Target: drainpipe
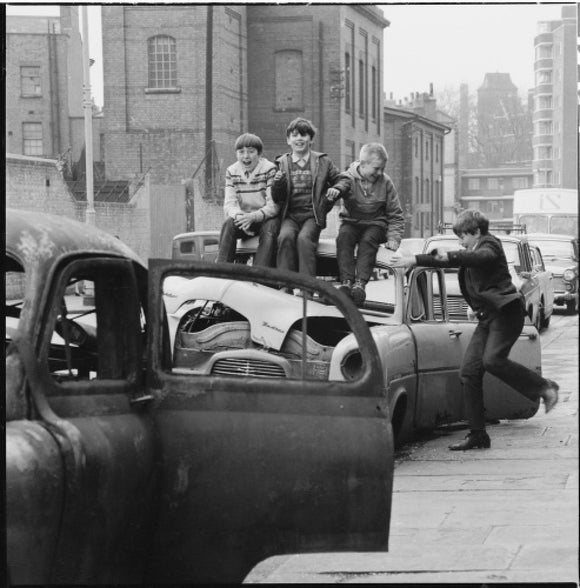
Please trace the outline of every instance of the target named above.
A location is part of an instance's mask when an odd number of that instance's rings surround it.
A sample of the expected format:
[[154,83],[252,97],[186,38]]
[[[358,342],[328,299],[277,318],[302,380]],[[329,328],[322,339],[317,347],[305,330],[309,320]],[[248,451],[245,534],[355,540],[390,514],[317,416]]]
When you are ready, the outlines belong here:
[[82,18],[82,47],[83,69],[83,102],[84,114],[85,146],[86,188],[87,199],[86,218],[86,223],[95,226],[95,214],[93,187],[93,150],[92,127],[92,108],[90,82],[90,74],[88,20],[87,5],[81,6]]
[[213,89],[213,6],[208,4],[207,11],[206,36],[206,80],[205,113],[205,139],[206,151],[208,155],[205,168],[205,177],[206,191],[212,186],[213,174],[213,149],[211,149],[213,138],[213,113],[212,109]]

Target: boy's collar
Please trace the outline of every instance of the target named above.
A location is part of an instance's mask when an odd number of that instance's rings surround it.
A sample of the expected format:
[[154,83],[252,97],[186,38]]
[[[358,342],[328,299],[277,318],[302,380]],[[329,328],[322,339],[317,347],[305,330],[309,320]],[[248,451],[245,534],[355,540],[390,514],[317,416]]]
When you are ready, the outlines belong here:
[[293,163],[296,163],[302,159],[307,163],[308,163],[311,154],[310,150],[306,155],[302,156],[297,155],[293,153],[291,153],[291,158]]

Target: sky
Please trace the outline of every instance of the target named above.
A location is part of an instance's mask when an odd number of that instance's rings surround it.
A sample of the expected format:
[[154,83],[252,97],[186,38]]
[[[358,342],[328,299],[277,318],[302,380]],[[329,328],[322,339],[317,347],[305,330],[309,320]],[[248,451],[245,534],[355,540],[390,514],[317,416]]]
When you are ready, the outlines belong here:
[[[436,5],[422,3],[404,4],[379,4],[385,17],[390,23],[384,34],[384,91],[398,101],[410,96],[411,92],[429,92],[429,84],[433,82],[435,94],[446,89],[457,89],[461,83],[468,83],[470,93],[475,93],[488,72],[509,73],[522,98],[526,97],[528,89],[534,86],[534,40],[538,21],[560,19],[562,4],[552,2],[523,4],[524,3],[502,3],[496,4],[453,3]],[[97,105],[103,106],[102,53],[100,11],[97,5],[88,6],[89,23],[90,57],[96,61],[91,68],[91,93]],[[8,5],[6,14],[58,15],[58,7],[54,5]]]

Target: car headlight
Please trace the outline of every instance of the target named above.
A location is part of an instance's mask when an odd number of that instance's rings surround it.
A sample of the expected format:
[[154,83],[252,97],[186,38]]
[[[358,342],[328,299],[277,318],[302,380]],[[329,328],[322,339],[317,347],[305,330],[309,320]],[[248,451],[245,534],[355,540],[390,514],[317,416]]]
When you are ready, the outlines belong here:
[[575,278],[575,273],[573,269],[566,269],[563,273],[563,279],[567,281],[573,281]]
[[360,351],[357,349],[346,354],[341,363],[340,369],[342,374],[347,381],[358,379],[363,371],[362,357]]

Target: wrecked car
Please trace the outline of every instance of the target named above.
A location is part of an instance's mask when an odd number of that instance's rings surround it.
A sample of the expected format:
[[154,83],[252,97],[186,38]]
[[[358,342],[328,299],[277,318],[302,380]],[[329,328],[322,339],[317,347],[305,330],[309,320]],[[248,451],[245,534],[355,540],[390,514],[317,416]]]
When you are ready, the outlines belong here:
[[[177,584],[241,582],[257,563],[276,554],[342,551],[387,551],[393,478],[393,437],[384,376],[370,329],[354,305],[326,283],[294,274],[233,264],[153,260],[146,266],[122,241],[95,228],[66,218],[8,209],[5,258],[6,319],[6,549],[9,584]],[[282,379],[275,374],[195,372],[175,365],[163,292],[171,282],[182,278],[223,280],[258,288],[297,287],[324,301],[348,331],[359,356],[356,376],[339,382],[301,377]],[[296,342],[296,355],[305,354],[303,342]]]

